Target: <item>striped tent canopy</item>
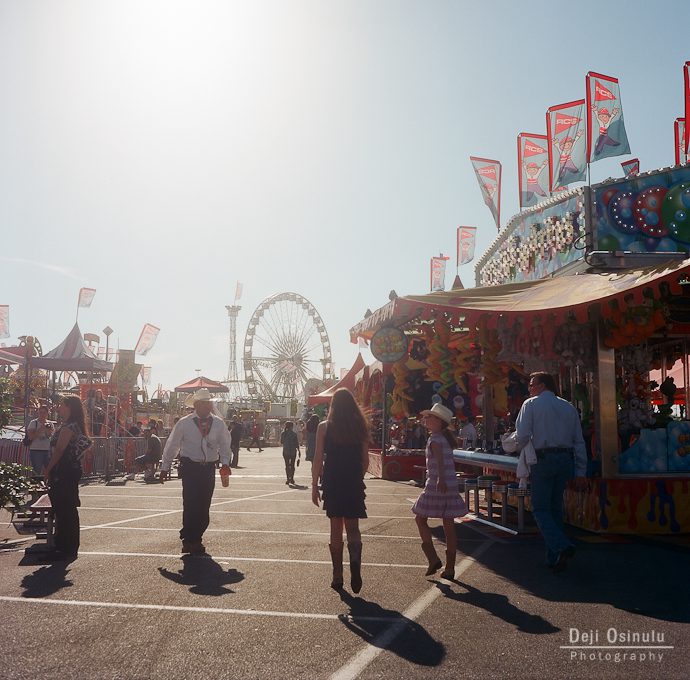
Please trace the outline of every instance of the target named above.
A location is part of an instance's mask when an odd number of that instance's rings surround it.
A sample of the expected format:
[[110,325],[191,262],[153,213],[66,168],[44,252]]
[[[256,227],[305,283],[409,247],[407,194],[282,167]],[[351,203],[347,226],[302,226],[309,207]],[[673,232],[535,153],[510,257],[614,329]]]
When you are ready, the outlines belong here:
[[63,342],[42,357],[32,358],[31,363],[32,367],[55,371],[79,371],[100,372],[113,370],[113,364],[98,358],[86,345],[77,322]]

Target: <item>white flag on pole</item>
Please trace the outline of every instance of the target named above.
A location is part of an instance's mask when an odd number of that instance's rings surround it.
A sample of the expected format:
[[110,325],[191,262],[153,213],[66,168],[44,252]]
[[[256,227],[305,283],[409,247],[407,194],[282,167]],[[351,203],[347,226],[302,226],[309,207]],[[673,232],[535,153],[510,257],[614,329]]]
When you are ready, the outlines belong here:
[[241,299],[242,294],[243,290],[243,285],[241,282],[237,281],[236,286],[235,298],[235,302],[236,302]]
[[6,338],[10,337],[9,326],[9,305],[0,305],[0,338]]
[[146,355],[153,347],[156,341],[160,329],[148,323],[144,325],[135,348],[135,354]]
[[94,298],[97,289],[85,288],[81,288],[79,292],[78,307],[82,308],[86,308],[90,307]]
[[151,366],[142,366],[140,374],[141,372],[142,385],[146,386],[150,384],[151,370]]

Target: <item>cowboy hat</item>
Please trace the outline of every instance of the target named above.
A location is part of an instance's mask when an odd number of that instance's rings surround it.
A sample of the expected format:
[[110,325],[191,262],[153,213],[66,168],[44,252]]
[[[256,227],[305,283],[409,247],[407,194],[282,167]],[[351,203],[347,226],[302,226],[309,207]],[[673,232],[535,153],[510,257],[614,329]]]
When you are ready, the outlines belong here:
[[185,405],[189,406],[193,406],[196,402],[203,401],[212,401],[212,396],[207,388],[200,388],[185,400]]
[[449,425],[453,417],[453,414],[451,410],[445,406],[439,403],[434,404],[430,410],[425,410],[421,412],[421,415],[431,415],[436,417],[443,421]]

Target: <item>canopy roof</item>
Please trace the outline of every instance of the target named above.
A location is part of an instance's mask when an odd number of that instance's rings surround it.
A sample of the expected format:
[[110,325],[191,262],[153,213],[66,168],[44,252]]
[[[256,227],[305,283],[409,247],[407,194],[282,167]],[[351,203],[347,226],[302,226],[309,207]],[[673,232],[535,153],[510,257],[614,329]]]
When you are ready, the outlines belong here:
[[[657,290],[662,283],[668,284],[672,292],[680,293],[679,281],[690,276],[690,258],[645,268],[604,273],[585,273],[518,283],[399,297],[385,305],[350,329],[351,342],[356,342],[359,337],[369,340],[383,326],[400,326],[415,319],[430,319],[439,311],[465,318],[465,325],[474,326],[481,317],[486,317],[490,328],[501,315],[536,315],[549,312],[559,319],[572,312],[579,320],[587,321],[590,306],[633,295],[637,303],[642,303],[644,290],[650,288]],[[609,310],[607,305],[601,307],[604,314]]]
[[319,404],[330,403],[332,397],[336,390],[342,388],[346,388],[350,390],[354,389],[357,375],[365,367],[365,362],[360,352],[354,363],[345,376],[335,384],[320,393],[308,396],[307,403],[310,407]]
[[63,342],[42,357],[35,357],[31,359],[31,367],[55,371],[86,371],[105,372],[113,370],[113,364],[98,358],[86,345],[77,322]]
[[226,393],[229,391],[228,387],[219,382],[207,378],[203,376],[199,376],[191,380],[176,387],[174,391],[179,392],[192,393],[202,388],[206,388],[210,393]]
[[24,364],[24,356],[26,349],[20,346],[13,346],[11,347],[0,347],[0,365],[5,364]]

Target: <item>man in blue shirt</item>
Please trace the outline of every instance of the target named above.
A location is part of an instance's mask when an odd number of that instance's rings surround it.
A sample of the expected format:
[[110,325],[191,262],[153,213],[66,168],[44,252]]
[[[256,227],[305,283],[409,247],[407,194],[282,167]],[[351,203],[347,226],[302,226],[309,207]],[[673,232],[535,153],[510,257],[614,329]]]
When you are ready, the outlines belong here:
[[575,552],[575,547],[563,531],[563,495],[567,481],[575,477],[578,488],[584,484],[587,460],[579,415],[572,404],[556,396],[556,385],[553,377],[544,371],[530,374],[529,389],[530,397],[522,404],[516,423],[518,446],[523,447],[531,440],[537,455],[537,463],[531,466],[530,473],[533,516],[545,540],[547,564],[556,571],[562,571]]

